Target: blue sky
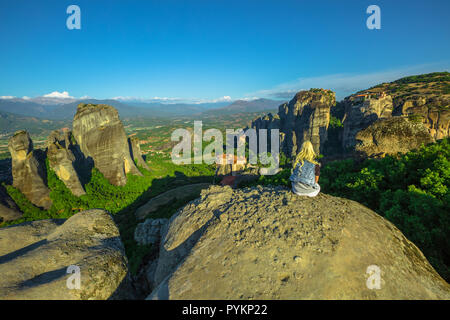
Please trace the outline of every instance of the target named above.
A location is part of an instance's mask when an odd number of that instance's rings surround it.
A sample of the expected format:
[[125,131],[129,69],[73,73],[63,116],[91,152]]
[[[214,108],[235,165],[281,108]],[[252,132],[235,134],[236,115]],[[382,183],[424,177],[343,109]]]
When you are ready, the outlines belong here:
[[[450,1],[360,0],[274,1],[254,0],[160,0],[156,1],[120,0],[56,0],[50,1],[0,0],[0,96],[33,97],[45,95],[57,91],[75,97],[88,96],[98,98],[129,97],[147,99],[156,97],[197,101],[261,97],[286,99],[296,91],[313,87],[323,87],[337,90],[338,98],[380,82],[393,80],[406,75],[428,72],[450,70],[450,32]],[[66,25],[66,7],[76,3],[81,9],[81,30],[67,30]],[[369,30],[366,26],[366,7],[376,3],[381,9],[381,30]]]

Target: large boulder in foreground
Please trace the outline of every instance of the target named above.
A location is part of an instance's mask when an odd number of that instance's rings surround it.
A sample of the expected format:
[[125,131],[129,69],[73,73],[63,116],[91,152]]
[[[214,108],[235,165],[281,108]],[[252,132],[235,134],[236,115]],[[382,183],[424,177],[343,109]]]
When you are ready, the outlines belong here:
[[119,118],[117,110],[111,106],[102,104],[97,105],[80,103],[78,106],[73,122],[73,135],[85,157],[93,160],[96,168],[108,179],[111,184],[118,185],[125,185],[127,180],[126,174],[130,173],[138,175],[142,175],[136,166],[131,155],[127,137],[122,123]]
[[[160,254],[154,277],[156,287],[148,299],[450,299],[450,287],[435,271],[418,248],[412,243],[392,224],[371,210],[356,202],[323,194],[313,198],[297,196],[282,187],[277,188],[261,187],[233,190],[228,187],[213,186],[202,192],[202,196],[178,211],[171,219],[163,234],[160,247]],[[376,289],[377,283],[374,279],[377,266],[380,271],[380,289]]]
[[86,193],[81,183],[78,175],[74,167],[75,157],[69,147],[70,143],[66,136],[62,135],[57,129],[49,135],[47,142],[47,157],[49,161],[49,165],[58,177],[75,196],[80,196],[86,194]]
[[22,130],[15,133],[9,140],[8,147],[12,160],[12,166],[13,186],[19,189],[27,198],[30,202],[37,206],[48,210],[51,206],[52,202],[50,198],[50,191],[47,186],[45,162],[45,156],[41,150],[33,150],[33,144],[28,132]]
[[[44,220],[25,223],[0,229],[0,296],[0,300],[9,299],[71,299],[105,299],[118,297],[122,294],[120,289],[128,285],[127,266],[127,261],[118,230],[110,215],[105,210],[88,210],[77,214],[66,220]],[[81,274],[81,284],[80,289],[69,289],[66,282],[73,274],[67,274],[68,266],[79,266]]]
[[378,120],[365,129],[356,134],[356,139],[357,143],[355,150],[360,153],[365,157],[375,157],[382,156],[389,154],[405,153],[411,150],[419,148],[422,144],[426,145],[435,141],[427,129],[422,123],[414,122],[402,117],[393,117],[388,119],[382,119]]

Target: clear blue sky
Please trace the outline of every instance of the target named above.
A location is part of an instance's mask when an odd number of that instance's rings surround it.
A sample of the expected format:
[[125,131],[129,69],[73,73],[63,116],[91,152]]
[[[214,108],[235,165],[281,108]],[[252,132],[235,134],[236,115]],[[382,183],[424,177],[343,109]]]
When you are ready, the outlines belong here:
[[[156,1],[142,0],[56,0],[50,1],[0,0],[0,96],[40,96],[55,91],[68,91],[71,96],[105,98],[124,96],[148,98],[159,97],[214,99],[225,96],[233,98],[260,96],[273,97],[311,86],[322,86],[337,90],[340,94],[385,80],[392,80],[398,76],[417,73],[448,70],[450,59],[450,1],[362,0],[269,1],[261,0],[160,0]],[[66,7],[76,3],[81,9],[81,30],[67,30],[66,25]],[[372,3],[381,7],[381,30],[369,30],[366,26],[366,9]]]

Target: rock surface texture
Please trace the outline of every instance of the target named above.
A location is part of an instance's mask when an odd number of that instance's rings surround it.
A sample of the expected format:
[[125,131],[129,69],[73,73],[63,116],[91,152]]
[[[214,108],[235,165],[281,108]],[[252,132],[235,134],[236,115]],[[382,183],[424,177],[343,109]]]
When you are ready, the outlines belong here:
[[378,120],[367,128],[358,132],[356,135],[357,144],[355,149],[366,157],[375,157],[382,156],[389,154],[405,153],[413,149],[419,148],[422,144],[426,145],[435,141],[430,134],[428,129],[421,123],[414,123],[405,118],[399,117],[393,117],[388,119]]
[[50,191],[47,186],[46,177],[46,172],[44,156],[40,150],[33,150],[33,143],[27,131],[18,131],[10,138],[8,146],[12,161],[12,166],[13,186],[17,188],[35,205],[45,209],[49,209],[52,203],[50,196]]
[[69,147],[70,145],[70,141],[58,131],[53,131],[48,138],[47,143],[47,157],[49,161],[49,165],[59,178],[75,196],[80,196],[85,194],[85,190],[84,190],[77,173],[74,167],[75,157]]
[[[450,299],[450,286],[437,274],[417,247],[405,238],[396,227],[371,210],[353,201],[322,194],[314,198],[296,196],[284,188],[259,187],[234,190],[228,187],[213,186],[203,191],[201,197],[182,208],[172,217],[163,232],[158,261],[155,272],[150,272],[157,287],[147,299]],[[374,289],[370,271],[376,266],[380,271],[380,289]]]
[[95,167],[114,185],[125,185],[127,180],[126,174],[130,173],[138,175],[142,175],[137,168],[130,153],[130,149],[123,125],[119,118],[117,110],[109,105],[80,104],[77,109],[73,122],[73,134],[82,151],[86,158],[91,158],[94,162]]
[[[299,91],[289,103],[282,104],[279,108],[278,114],[274,116],[270,114],[264,117],[257,119],[252,122],[252,128],[259,129],[275,129],[280,129],[280,148],[286,155],[290,156],[295,155],[297,151],[305,140],[311,141],[317,153],[321,150],[321,146],[327,139],[327,132],[330,119],[330,108],[335,105],[335,93],[329,90],[319,89],[311,89],[310,91]],[[270,132],[267,140],[270,141]]]
[[[106,211],[94,209],[78,213],[67,220],[43,220],[25,223],[0,229],[0,300],[15,299],[51,299],[75,300],[82,299],[104,299],[120,297],[120,288],[124,287],[127,281],[127,261],[118,230],[111,217]],[[69,266],[78,266],[80,271],[80,289],[69,289],[66,283],[77,284],[68,278],[75,274],[67,272]]]

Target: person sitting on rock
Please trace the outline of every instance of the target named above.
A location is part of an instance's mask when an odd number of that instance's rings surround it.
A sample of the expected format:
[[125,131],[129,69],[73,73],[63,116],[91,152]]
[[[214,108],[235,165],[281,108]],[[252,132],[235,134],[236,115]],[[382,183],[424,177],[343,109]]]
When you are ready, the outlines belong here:
[[290,178],[292,185],[292,190],[295,194],[300,195],[312,197],[316,196],[320,191],[320,187],[318,183],[320,172],[320,164],[317,162],[315,160],[317,156],[310,141],[306,141],[302,143],[301,151],[297,155],[293,165],[293,172]]

